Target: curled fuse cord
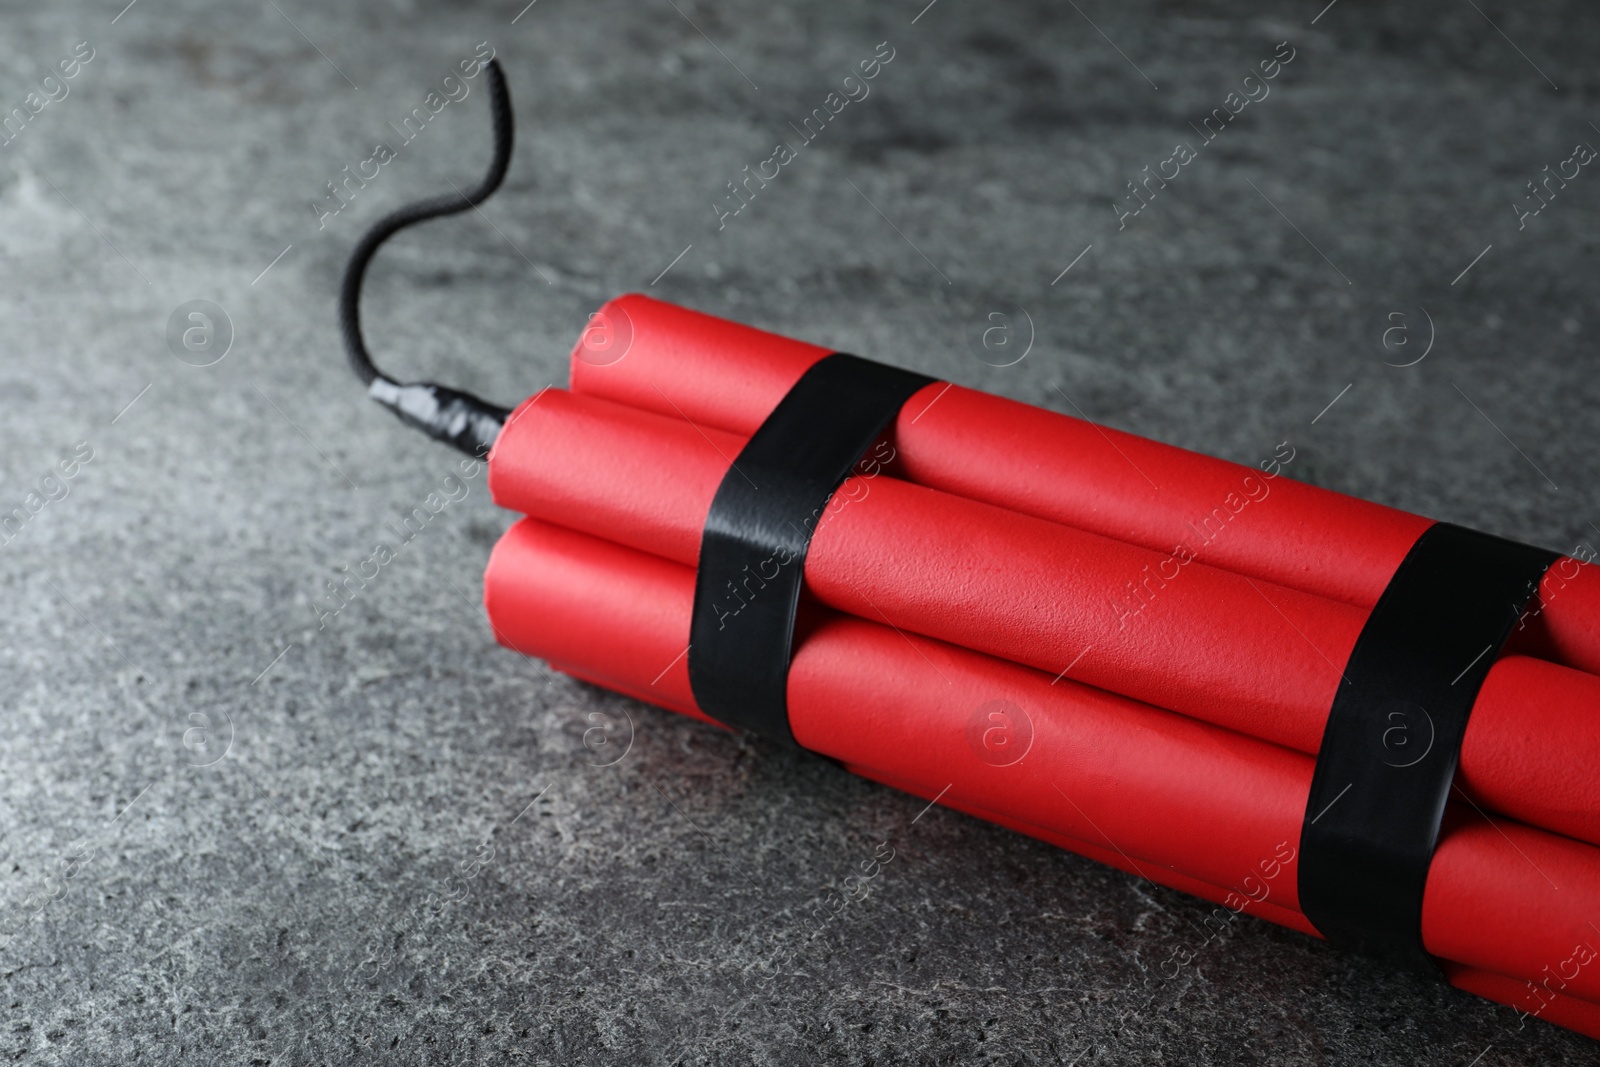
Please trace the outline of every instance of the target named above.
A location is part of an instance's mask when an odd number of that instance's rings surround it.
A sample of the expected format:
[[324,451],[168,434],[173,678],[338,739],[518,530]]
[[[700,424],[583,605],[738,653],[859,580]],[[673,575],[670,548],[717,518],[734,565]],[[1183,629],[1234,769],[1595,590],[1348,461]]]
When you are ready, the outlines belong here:
[[490,60],[485,66],[493,131],[493,157],[483,180],[472,190],[436,196],[399,208],[377,221],[358,243],[346,267],[339,300],[340,325],[349,365],[367,387],[369,397],[393,411],[402,421],[479,459],[488,452],[512,411],[463,391],[430,382],[401,384],[376,368],[362,335],[359,305],[360,294],[367,268],[380,246],[396,232],[426,220],[467,211],[487,199],[501,184],[507,172],[513,148],[514,122],[510,95],[497,60]]

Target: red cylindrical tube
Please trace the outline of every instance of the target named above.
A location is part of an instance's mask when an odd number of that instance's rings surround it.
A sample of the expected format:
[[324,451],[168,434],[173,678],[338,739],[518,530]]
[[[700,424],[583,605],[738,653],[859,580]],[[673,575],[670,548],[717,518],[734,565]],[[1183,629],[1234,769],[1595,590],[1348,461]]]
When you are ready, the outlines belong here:
[[[801,745],[921,794],[1003,820],[1076,851],[1117,855],[1146,877],[1187,888],[1228,886],[1261,916],[1299,927],[1293,846],[1297,841],[1314,760],[1303,755],[973,652],[817,608],[798,638],[787,687],[791,725]],[[536,520],[522,520],[498,544],[485,577],[486,604],[496,633],[509,646],[579,675],[667,707],[696,715],[685,659],[695,585],[693,569]],[[1600,853],[1590,846],[1508,821],[1491,823],[1469,811],[1452,811],[1441,837],[1424,898],[1422,935],[1429,952],[1478,971],[1533,980],[1570,957],[1574,943],[1591,943],[1586,910],[1600,895]],[[1016,710],[1015,724],[1027,723],[1028,748],[997,761],[973,734],[974,714],[997,701]],[[1600,1002],[1600,968],[1578,968],[1561,995]],[[1495,999],[1510,999],[1507,989],[1480,981]]]
[[[905,405],[893,429],[903,477],[934,488],[1169,554],[1181,549],[1210,564],[1365,608],[1373,606],[1408,549],[1432,520],[1285,478],[1265,479],[1260,471],[954,384],[929,386]],[[594,321],[605,324],[607,346],[600,350],[587,330],[571,355],[571,389],[748,437],[801,375],[830,350],[633,294],[607,302]],[[1528,651],[1600,675],[1600,572],[1566,557],[1548,571],[1521,638]],[[1281,466],[1282,455],[1262,462]]]
[[[819,518],[805,565],[808,591],[832,608],[1072,678],[1309,754],[1316,753],[1340,674],[1365,618],[1358,608],[1192,562],[1166,570],[1169,556],[889,477],[848,479]],[[743,437],[552,388],[527,401],[509,420],[490,458],[490,488],[498,504],[685,564],[695,564],[705,515]],[[1504,656],[1490,669],[1468,727],[1457,780],[1478,804],[1524,822],[1600,844],[1600,780],[1587,771],[1600,763],[1600,678],[1526,656]],[[745,600],[762,595],[758,574],[717,607],[733,626]],[[1120,586],[1139,581],[1148,601],[1127,596],[1107,607]]]

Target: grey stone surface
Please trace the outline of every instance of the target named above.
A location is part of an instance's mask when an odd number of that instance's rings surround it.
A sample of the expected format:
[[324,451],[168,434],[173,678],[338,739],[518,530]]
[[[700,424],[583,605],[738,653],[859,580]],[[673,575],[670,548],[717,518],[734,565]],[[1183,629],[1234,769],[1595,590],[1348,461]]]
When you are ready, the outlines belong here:
[[[484,40],[502,57],[521,109],[521,139],[509,184],[483,212],[403,235],[378,260],[366,301],[373,347],[389,365],[510,401],[559,380],[579,316],[616,292],[649,287],[662,297],[1060,409],[1071,401],[1102,422],[1249,463],[1290,439],[1299,478],[1561,549],[1595,533],[1593,270],[1600,177],[1585,171],[1519,230],[1523,186],[1595,133],[1597,15],[1584,5],[1170,4],[656,3],[339,4],[5,3],[0,102],[8,112],[82,39],[95,55],[0,153],[0,512],[18,506],[80,441],[94,456],[0,551],[0,915],[0,1058],[16,1063],[1407,1063],[1439,1065],[1595,1062],[1595,1044],[1426,980],[1397,974],[1253,920],[1202,947],[1194,930],[1209,908],[1029,840],[792,756],[572,682],[497,647],[477,606],[487,550],[507,524],[478,479],[324,629],[312,608],[325,586],[443,481],[456,460],[367,403],[341,362],[331,295],[355,236],[383,210],[477,176],[489,144],[481,91],[448,106],[322,229],[311,205]],[[720,233],[712,203],[884,40],[896,54],[872,86]],[[1113,204],[1286,39],[1297,51],[1279,78],[1120,231]],[[168,316],[191,299],[225,308],[235,338],[219,363],[195,368],[168,351]],[[810,908],[886,840],[897,850],[871,894],[819,929]],[[977,342],[992,310],[1024,308],[1037,333],[1025,360],[1006,369]],[[596,715],[635,727],[627,756],[607,767],[582,742]],[[1168,981],[1157,966],[1180,948],[1196,963]]]

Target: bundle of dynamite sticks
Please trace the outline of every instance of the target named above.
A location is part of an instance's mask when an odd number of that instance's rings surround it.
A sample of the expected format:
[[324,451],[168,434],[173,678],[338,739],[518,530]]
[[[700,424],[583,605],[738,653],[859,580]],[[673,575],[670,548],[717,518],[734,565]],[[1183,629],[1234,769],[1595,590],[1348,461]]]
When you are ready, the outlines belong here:
[[[1021,831],[1133,874],[1315,936],[1296,895],[1295,863],[1318,746],[1348,656],[1375,601],[1430,520],[1290,480],[1273,460],[1248,468],[945,382],[921,389],[814,521],[786,693],[794,740],[869,778]],[[496,547],[485,580],[489,616],[502,643],[590,682],[700,719],[686,664],[701,536],[713,498],[747,441],[798,379],[831,351],[635,295],[615,299],[594,316],[571,357],[571,390],[545,389],[514,411],[490,457],[490,486],[497,503],[525,515]],[[1453,985],[1598,1038],[1600,1031],[1600,577],[1586,559],[1564,557],[1552,566],[1476,697],[1423,899],[1421,941]],[[732,627],[786,560],[774,559],[725,591],[716,611]]]

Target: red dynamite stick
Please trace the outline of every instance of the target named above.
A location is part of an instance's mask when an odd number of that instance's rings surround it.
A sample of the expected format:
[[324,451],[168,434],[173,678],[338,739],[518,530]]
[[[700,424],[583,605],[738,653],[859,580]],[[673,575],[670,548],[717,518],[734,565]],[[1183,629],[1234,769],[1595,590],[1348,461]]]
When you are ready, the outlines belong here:
[[[827,606],[1084,682],[1314,755],[1346,660],[1366,617],[1361,609],[1197,563],[1188,564],[1135,615],[1118,617],[1107,594],[1151,572],[1164,557],[1152,551],[888,477],[848,479],[819,518],[805,566],[808,591]],[[500,505],[692,566],[711,499],[744,438],[606,401],[550,389],[525,402],[506,425],[490,458],[489,488]],[[1600,729],[1600,678],[1531,657],[1507,654],[1491,667],[1467,729],[1457,781],[1476,804],[1530,824],[1600,844]],[[1428,723],[1416,721],[1375,738],[1402,763],[1431,745]],[[718,604],[725,625],[736,625],[743,603],[762,594],[755,574]]]
[[[1209,564],[1370,609],[1412,544],[1432,520],[1285,478],[1263,481],[1261,471],[956,385],[935,384],[908,401],[893,428],[903,477],[923,485],[1170,554],[1180,546]],[[802,373],[831,350],[640,296],[628,295],[610,301],[594,316],[570,357],[572,390],[746,436],[751,435]],[[1531,652],[1600,675],[1600,572],[1567,557],[1550,568],[1520,636]],[[1251,487],[1265,485],[1271,496],[1250,502]]]
[[[788,695],[791,724],[800,745],[925,797],[933,797],[1169,885],[1192,890],[1231,885],[1243,909],[1305,931],[1297,903],[1294,856],[1313,759],[1227,731],[990,657],[820,609],[807,612],[791,666]],[[684,659],[694,588],[693,569],[546,523],[525,518],[496,547],[485,576],[486,607],[500,642],[561,669],[698,718]],[[1470,980],[1493,998],[1516,1003],[1512,980],[1538,982],[1572,956],[1573,945],[1600,941],[1585,919],[1600,890],[1600,851],[1572,840],[1452,806],[1423,897],[1423,940],[1430,952],[1459,964],[1452,980]],[[996,700],[1016,708],[1029,730],[1028,749],[1016,762],[995,766],[971,740],[973,713]],[[1578,967],[1553,994],[1600,1003],[1600,966]],[[1555,1021],[1593,1019],[1582,1005],[1540,1014]]]

